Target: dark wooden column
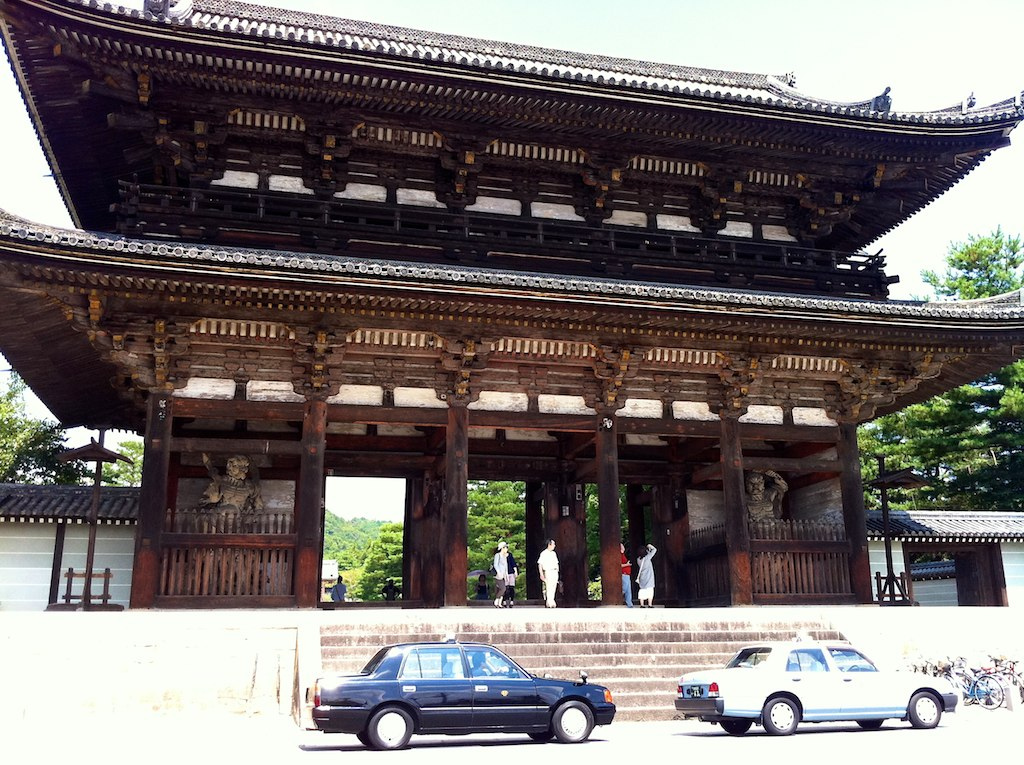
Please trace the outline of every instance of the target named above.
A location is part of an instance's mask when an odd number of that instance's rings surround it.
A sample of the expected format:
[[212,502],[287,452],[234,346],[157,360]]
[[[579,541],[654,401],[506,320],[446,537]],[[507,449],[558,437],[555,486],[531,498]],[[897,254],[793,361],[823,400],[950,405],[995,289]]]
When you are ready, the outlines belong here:
[[570,500],[569,490],[564,481],[556,482],[545,482],[544,502],[546,522],[550,538],[555,539],[563,591],[559,603],[568,606],[579,606],[587,600],[587,559],[585,539],[585,530],[581,533],[578,517],[574,511],[575,502]]
[[467,523],[468,441],[468,414],[467,401],[452,396],[449,401],[446,441],[445,476],[445,500],[442,513],[442,547],[444,558],[444,606],[465,606],[467,602],[467,588],[468,556],[467,549],[468,527]]
[[837,444],[837,453],[841,469],[840,485],[845,528],[850,547],[849,565],[851,585],[857,601],[861,603],[870,603],[874,601],[869,562],[863,487],[857,439],[857,424],[850,422],[841,422],[839,426],[839,440]]
[[720,456],[722,472],[727,551],[732,605],[749,605],[753,603],[751,565],[751,553],[744,484],[742,447],[739,432],[740,426],[736,417],[723,416],[721,420],[721,433]]
[[297,533],[295,579],[294,584],[297,607],[313,608],[319,604],[321,587],[321,562],[323,541],[324,485],[325,478],[324,463],[326,440],[327,405],[325,400],[314,399],[306,401],[304,413],[298,483],[296,491],[296,529]]
[[153,393],[148,401],[141,488],[130,601],[130,608],[152,608],[159,593],[161,542],[161,534],[167,510],[168,484],[172,422],[173,399],[169,393]]
[[544,484],[534,481],[528,481],[525,486],[525,535],[526,549],[522,552],[523,560],[518,559],[521,575],[525,570],[526,578],[525,598],[532,600],[542,599],[543,595],[537,562],[540,554],[546,547],[547,533],[545,523]]
[[621,513],[619,501],[616,418],[610,414],[599,420],[596,439],[596,448],[598,492],[599,526],[601,560],[602,605],[618,605],[621,600],[621,569],[620,546],[622,538],[621,531]]
[[406,480],[406,487],[403,520],[402,594],[402,599],[406,602],[421,602],[423,597],[421,577],[422,555],[422,527],[424,516],[424,483],[422,479]]
[[415,546],[419,560],[419,592],[423,605],[430,608],[440,608],[444,603],[444,565],[442,531],[443,484],[441,480],[426,474],[417,484],[422,508],[422,517],[415,531]]
[[652,542],[658,549],[655,564],[657,588],[655,598],[663,604],[682,605],[685,599],[683,559],[688,529],[685,492],[678,489],[678,479],[674,479],[667,485],[657,485],[652,488]]
[[642,485],[630,484],[626,486],[626,508],[628,528],[625,545],[627,557],[634,560],[637,549],[649,542],[656,544],[648,536],[645,518],[645,504],[648,500]]

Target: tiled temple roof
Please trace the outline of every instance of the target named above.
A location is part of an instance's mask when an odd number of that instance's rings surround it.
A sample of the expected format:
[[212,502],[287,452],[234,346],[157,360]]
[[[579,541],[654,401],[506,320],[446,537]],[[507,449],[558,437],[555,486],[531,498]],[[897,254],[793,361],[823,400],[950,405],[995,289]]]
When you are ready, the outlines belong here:
[[[88,521],[92,501],[93,487],[73,485],[35,485],[0,483],[0,521],[45,522],[61,521],[79,523]],[[135,487],[101,487],[98,517],[101,523],[133,523],[137,520],[140,488]]]
[[715,100],[760,104],[782,108],[908,123],[970,124],[1024,116],[1020,93],[988,106],[969,106],[969,100],[935,111],[902,112],[891,109],[888,88],[863,101],[841,102],[811,96],[797,90],[794,74],[771,75],[728,71],[605,56],[445,34],[226,0],[179,0],[165,17],[94,0],[67,0],[72,3],[113,13],[246,37],[265,38],[306,44],[320,48],[359,51],[396,59],[437,62],[495,71],[515,72],[553,81],[579,82],[644,91],[678,94]]
[[[994,511],[953,511],[913,510],[909,511],[891,511],[889,520],[890,538],[907,541],[936,542],[971,542],[1024,541],[1024,512]],[[881,511],[867,513],[867,525],[868,539],[883,540],[883,520]]]
[[289,272],[314,281],[320,276],[333,276],[368,283],[426,284],[441,287],[455,285],[492,291],[511,291],[572,297],[632,300],[663,304],[697,304],[728,310],[761,308],[775,312],[826,312],[870,320],[886,317],[939,322],[998,322],[1000,327],[1024,321],[1024,290],[980,300],[943,302],[883,301],[673,285],[655,282],[516,271],[438,264],[421,264],[391,260],[249,248],[238,248],[132,239],[117,235],[58,228],[30,222],[0,210],[0,240],[46,243],[93,253],[98,258],[107,253],[153,261],[235,268],[241,273],[264,269]]

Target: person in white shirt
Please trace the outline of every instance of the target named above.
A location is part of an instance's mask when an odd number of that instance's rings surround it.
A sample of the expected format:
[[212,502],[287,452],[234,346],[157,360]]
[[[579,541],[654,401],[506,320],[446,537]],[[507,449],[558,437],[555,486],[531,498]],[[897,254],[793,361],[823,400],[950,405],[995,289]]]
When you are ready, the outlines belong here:
[[551,608],[556,607],[555,596],[559,579],[559,564],[557,556],[554,550],[555,544],[554,539],[549,539],[545,550],[541,552],[538,561],[541,579],[544,585],[546,600],[546,607]]
[[640,607],[653,607],[653,599],[655,584],[655,579],[652,560],[657,551],[653,545],[647,544],[645,548],[639,548],[637,555],[638,568],[637,573],[638,599]]

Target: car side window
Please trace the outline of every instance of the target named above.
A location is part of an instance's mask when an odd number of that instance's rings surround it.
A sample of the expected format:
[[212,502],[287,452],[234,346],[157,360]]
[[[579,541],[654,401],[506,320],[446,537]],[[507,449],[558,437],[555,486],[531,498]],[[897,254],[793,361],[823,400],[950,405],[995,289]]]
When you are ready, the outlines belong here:
[[828,671],[828,666],[823,653],[820,649],[814,648],[792,650],[788,656],[787,665],[787,672],[817,672]]
[[520,674],[517,668],[503,655],[491,649],[480,647],[466,647],[466,653],[470,668],[471,676],[475,678],[496,676],[504,678],[519,678]]
[[838,668],[843,672],[878,672],[876,666],[865,656],[855,649],[851,648],[831,648],[830,653]]
[[406,658],[399,676],[400,680],[416,680],[458,678],[465,678],[461,654],[459,647],[431,647],[411,650]]

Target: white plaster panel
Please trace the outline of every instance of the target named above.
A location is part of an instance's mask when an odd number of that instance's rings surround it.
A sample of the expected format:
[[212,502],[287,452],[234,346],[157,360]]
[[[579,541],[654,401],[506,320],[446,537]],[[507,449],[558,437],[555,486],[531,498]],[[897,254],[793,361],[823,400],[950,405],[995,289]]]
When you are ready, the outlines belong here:
[[824,409],[813,407],[794,407],[792,413],[794,424],[812,426],[834,426],[838,423],[829,416]]
[[300,177],[283,175],[270,175],[268,182],[268,188],[272,191],[307,194],[313,194],[313,190],[306,187]]
[[618,411],[618,415],[622,417],[643,418],[649,418],[660,419],[663,413],[662,401],[655,399],[640,399],[630,398],[625,401],[623,407]]
[[337,394],[328,398],[326,403],[333,404],[344,404],[374,406],[383,405],[384,393],[382,386],[364,385],[341,385]]
[[233,170],[226,170],[222,178],[211,181],[211,186],[222,186],[240,188],[254,189],[258,188],[259,178],[257,172],[249,172]]
[[553,442],[557,440],[556,438],[545,431],[535,430],[506,430],[506,439],[513,441]]
[[728,221],[725,226],[720,232],[721,235],[742,238],[753,238],[753,227],[751,223],[742,221]]
[[762,225],[761,228],[762,237],[767,240],[773,241],[790,242],[799,241],[789,233],[785,226],[769,225]]
[[482,391],[477,400],[468,405],[468,409],[474,409],[490,411],[523,412],[528,411],[529,397],[524,393],[509,393],[497,391]]
[[538,218],[577,221],[584,221],[585,219],[577,214],[571,205],[540,202],[533,202],[531,205],[531,215]]
[[717,414],[710,411],[709,405],[705,402],[676,401],[672,403],[672,413],[674,418],[684,420],[713,421],[717,421],[720,419]]
[[249,381],[246,385],[246,399],[252,401],[295,402],[304,402],[304,397],[296,393],[291,383],[286,381]]
[[234,398],[236,385],[233,380],[210,378],[201,378],[195,377],[188,380],[184,388],[175,390],[174,397],[186,398],[220,400],[230,400]]
[[572,414],[579,415],[584,414],[589,415],[596,414],[596,410],[587,406],[582,396],[575,396],[548,394],[539,394],[538,399],[538,408],[541,413],[550,414]]
[[613,225],[640,227],[647,227],[647,216],[644,212],[623,210],[614,210],[609,218],[604,222]]
[[781,406],[750,405],[745,413],[739,418],[739,422],[780,425],[783,424],[783,410]]
[[403,189],[399,188],[396,193],[397,203],[405,205],[445,208],[445,205],[438,200],[435,191],[415,189]]
[[348,183],[344,189],[333,194],[337,198],[377,202],[382,203],[387,201],[387,188],[379,185],[358,183]]
[[476,201],[473,205],[468,205],[465,209],[471,212],[480,212],[520,216],[522,213],[522,203],[520,200],[496,197],[478,196]]
[[435,390],[423,388],[396,387],[394,391],[394,400],[395,406],[403,406],[421,408],[446,408],[448,403],[438,398]]
[[667,214],[658,214],[656,217],[658,228],[671,231],[676,231],[692,233],[700,233],[700,229],[692,225],[689,217]]

